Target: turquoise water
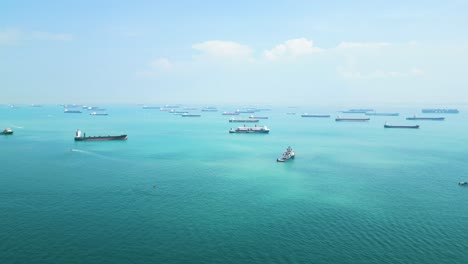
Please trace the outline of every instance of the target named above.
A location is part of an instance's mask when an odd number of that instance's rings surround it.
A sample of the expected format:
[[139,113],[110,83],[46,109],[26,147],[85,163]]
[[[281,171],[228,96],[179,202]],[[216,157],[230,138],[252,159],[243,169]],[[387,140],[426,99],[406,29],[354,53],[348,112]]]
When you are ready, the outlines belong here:
[[[201,118],[184,118],[156,110],[144,110],[136,106],[107,106],[109,116],[90,116],[86,114],[64,114],[59,106],[47,106],[40,108],[25,107],[15,108],[0,107],[0,127],[13,127],[15,135],[0,137],[0,263],[467,263],[468,239],[468,189],[457,185],[458,181],[468,181],[468,115],[464,108],[459,115],[445,115],[448,119],[442,122],[406,121],[404,117],[417,113],[419,108],[387,109],[401,113],[401,117],[372,117],[369,123],[342,123],[329,119],[300,118],[302,112],[336,114],[334,109],[303,108],[299,109],[276,108],[261,114],[270,116],[269,120],[260,120],[272,130],[268,135],[228,134],[229,128],[239,126],[227,122],[229,117],[219,114],[236,108],[222,108],[216,113],[203,112]],[[128,134],[128,141],[96,142],[73,142],[77,127],[89,135]],[[274,162],[290,144],[296,152],[296,159],[286,163]],[[385,120],[393,124],[421,124],[420,130],[383,129]],[[290,111],[296,111],[298,116],[285,115]]]

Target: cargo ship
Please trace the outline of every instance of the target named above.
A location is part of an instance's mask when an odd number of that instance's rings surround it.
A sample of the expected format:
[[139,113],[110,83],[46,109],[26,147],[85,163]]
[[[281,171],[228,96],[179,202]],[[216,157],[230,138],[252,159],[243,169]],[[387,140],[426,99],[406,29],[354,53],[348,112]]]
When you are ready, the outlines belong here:
[[222,115],[239,115],[239,112],[223,112]]
[[305,113],[300,116],[302,117],[318,118],[328,118],[331,116],[329,115],[312,114],[309,114]]
[[105,113],[91,112],[90,115],[97,116],[106,116],[109,114]]
[[201,117],[201,114],[195,114],[194,114],[185,113],[180,115],[183,117]]
[[372,116],[399,116],[399,113],[384,113],[370,112],[366,112],[365,115]]
[[81,111],[77,110],[70,110],[66,109],[65,108],[64,113],[83,113]]
[[231,118],[230,120],[229,118],[229,122],[245,123],[256,123],[260,121],[257,119],[237,119]]
[[219,110],[215,107],[205,107],[200,111],[209,112],[216,112]]
[[384,128],[401,128],[414,129],[418,129],[419,127],[419,125],[391,125],[387,123],[385,123],[384,126]]
[[250,114],[249,119],[269,119],[269,117],[267,116],[257,116],[251,115]]
[[457,109],[422,109],[422,113],[442,113],[446,114],[444,113],[451,114],[458,114],[459,112],[459,110]]
[[266,126],[245,127],[239,127],[236,129],[235,130],[231,128],[229,131],[229,133],[256,133],[265,134],[270,132],[270,128],[269,130]]
[[406,120],[420,120],[437,121],[441,121],[445,120],[445,117],[418,117],[414,116],[412,117],[407,117]]
[[3,135],[11,135],[13,134],[13,130],[10,128],[5,128],[0,134]]
[[143,106],[142,109],[160,109],[160,107],[154,106]]
[[335,120],[335,121],[339,122],[337,121],[341,121],[358,122],[365,122],[370,120],[370,118],[342,118],[338,116]]
[[77,130],[76,133],[74,140],[77,141],[100,141],[119,140],[127,140],[127,135],[109,136],[95,136],[87,137],[85,133],[83,133],[79,130]]
[[349,113],[353,114],[358,113],[365,113],[372,112],[375,110],[373,109],[348,109],[350,110],[340,111],[343,113]]

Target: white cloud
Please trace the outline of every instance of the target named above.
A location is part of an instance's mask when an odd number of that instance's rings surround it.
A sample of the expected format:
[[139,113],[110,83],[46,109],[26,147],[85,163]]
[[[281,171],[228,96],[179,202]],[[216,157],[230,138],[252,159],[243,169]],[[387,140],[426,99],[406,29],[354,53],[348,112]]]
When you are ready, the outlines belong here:
[[73,35],[64,33],[55,33],[40,31],[30,32],[26,32],[16,29],[7,29],[0,32],[0,45],[5,44],[15,44],[22,41],[69,41],[73,40]]
[[272,49],[264,51],[264,57],[268,60],[275,60],[280,58],[289,57],[297,57],[310,54],[312,53],[321,51],[321,49],[317,47],[314,47],[312,40],[308,40],[305,38],[300,38],[296,39],[292,39],[288,40],[283,43],[278,45]]
[[336,47],[339,49],[367,48],[374,48],[387,47],[391,45],[390,43],[386,42],[342,42]]
[[405,77],[411,77],[420,76],[424,74],[423,70],[416,68],[411,69],[408,71],[393,71],[377,70],[369,72],[363,72],[356,70],[352,70],[339,68],[338,72],[341,77],[345,79],[356,80],[382,79],[398,78]]
[[192,45],[192,48],[201,52],[201,56],[210,57],[210,58],[231,59],[241,60],[244,59],[252,59],[252,55],[253,51],[250,47],[234,42],[228,41],[224,41],[215,40],[211,41],[208,41]]
[[28,38],[35,40],[54,41],[69,41],[73,40],[73,36],[71,34],[61,33],[41,32],[33,32],[30,34],[29,35],[30,37]]
[[173,70],[174,66],[174,65],[171,61],[166,58],[160,58],[150,62],[146,70],[139,71],[135,74],[138,76],[153,77],[160,75],[160,74],[169,72]]
[[15,29],[5,29],[7,30],[0,31],[0,45],[4,44],[7,45],[16,43],[20,38],[21,36],[21,32]]

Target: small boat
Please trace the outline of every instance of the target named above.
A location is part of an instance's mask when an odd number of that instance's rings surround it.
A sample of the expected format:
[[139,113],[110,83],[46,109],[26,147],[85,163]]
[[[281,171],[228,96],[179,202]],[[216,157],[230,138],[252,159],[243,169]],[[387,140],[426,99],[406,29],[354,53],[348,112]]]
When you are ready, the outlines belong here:
[[305,113],[300,116],[302,117],[318,118],[328,118],[331,116],[329,115],[325,115],[315,114],[311,114]]
[[110,136],[89,136],[87,137],[85,133],[81,134],[83,133],[79,130],[77,130],[76,133],[74,140],[77,141],[100,141],[119,140],[127,140],[127,135]]
[[464,186],[468,185],[468,182],[460,182],[458,183],[460,186]]
[[250,114],[249,119],[269,119],[269,117],[267,116],[257,116],[251,115]]
[[257,119],[239,119],[231,118],[230,117],[229,122],[245,123],[256,123],[260,121]]
[[65,108],[64,113],[83,113],[81,111],[77,110],[70,110],[66,109]]
[[91,112],[90,115],[97,116],[106,116],[109,114],[105,113]]
[[191,114],[185,113],[180,115],[183,117],[201,117],[201,114]]
[[341,121],[358,122],[365,122],[370,120],[370,118],[341,118],[339,115],[335,120],[335,121],[339,122],[337,121]]
[[412,117],[407,117],[406,120],[419,120],[436,121],[441,121],[445,120],[445,117],[418,117],[414,116]]
[[239,127],[236,129],[235,130],[231,128],[229,131],[229,133],[256,133],[265,134],[270,132],[270,128],[269,130],[266,126],[261,126],[249,127],[243,126],[245,127]]
[[296,113],[294,112],[288,112],[285,114],[290,115],[296,115]]
[[284,162],[291,159],[294,159],[295,155],[295,153],[291,147],[289,146],[286,151],[281,155],[283,156],[279,158],[278,157],[277,162]]
[[11,135],[13,134],[13,130],[10,128],[5,128],[0,134],[5,135]]
[[384,128],[403,128],[414,129],[418,129],[419,127],[419,125],[391,125],[387,123],[385,123],[384,126]]

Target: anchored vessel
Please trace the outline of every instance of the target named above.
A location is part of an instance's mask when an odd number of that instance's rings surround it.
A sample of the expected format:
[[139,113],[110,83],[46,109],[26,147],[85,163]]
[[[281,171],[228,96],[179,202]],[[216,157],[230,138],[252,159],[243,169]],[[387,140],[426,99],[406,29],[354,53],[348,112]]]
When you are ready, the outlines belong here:
[[205,107],[200,111],[209,112],[216,112],[218,111],[216,107]]
[[5,135],[11,135],[13,134],[13,130],[10,128],[5,128],[0,134]]
[[143,106],[142,109],[160,109],[160,107],[154,106]]
[[340,111],[343,113],[363,113],[372,112],[375,110],[373,109],[349,109],[351,110]]
[[418,117],[414,116],[412,117],[407,117],[406,120],[422,120],[437,121],[441,121],[445,120],[445,117]]
[[289,146],[286,150],[282,155],[283,156],[279,158],[278,157],[277,162],[284,162],[290,159],[294,159],[295,155],[295,153],[291,147]]
[[106,116],[109,114],[105,113],[91,112],[90,115],[97,116]]
[[459,110],[457,109],[422,109],[422,113],[450,113],[455,114],[459,113]]
[[312,114],[309,114],[305,113],[301,115],[301,117],[305,117],[318,118],[328,118],[331,116],[329,115]]
[[83,113],[81,111],[77,110],[70,110],[66,109],[65,108],[64,113]]
[[85,133],[83,133],[79,130],[77,130],[76,133],[74,140],[77,141],[98,141],[117,140],[127,140],[127,135],[109,136],[95,136],[87,137]]
[[370,112],[366,112],[365,115],[372,116],[399,116],[399,113],[382,113]]
[[201,114],[191,114],[185,113],[180,115],[183,117],[201,117]]
[[338,121],[342,121],[359,122],[363,122],[368,121],[371,119],[369,118],[342,118],[339,116],[334,120],[338,122]]
[[419,127],[419,125],[391,125],[387,123],[385,123],[384,126],[384,128],[403,128],[414,129],[418,129]]
[[230,117],[229,122],[247,123],[256,123],[260,121],[257,119],[238,119],[231,118]]
[[235,130],[231,128],[229,131],[229,133],[263,133],[261,134],[269,133],[270,129],[269,130],[266,126],[262,126],[256,127],[258,126],[252,127],[247,127],[243,126],[245,127],[239,127],[236,129]]
[[270,117],[266,116],[256,116],[252,115],[248,117],[251,119],[267,119]]
[[239,115],[239,112],[223,112],[222,115]]

